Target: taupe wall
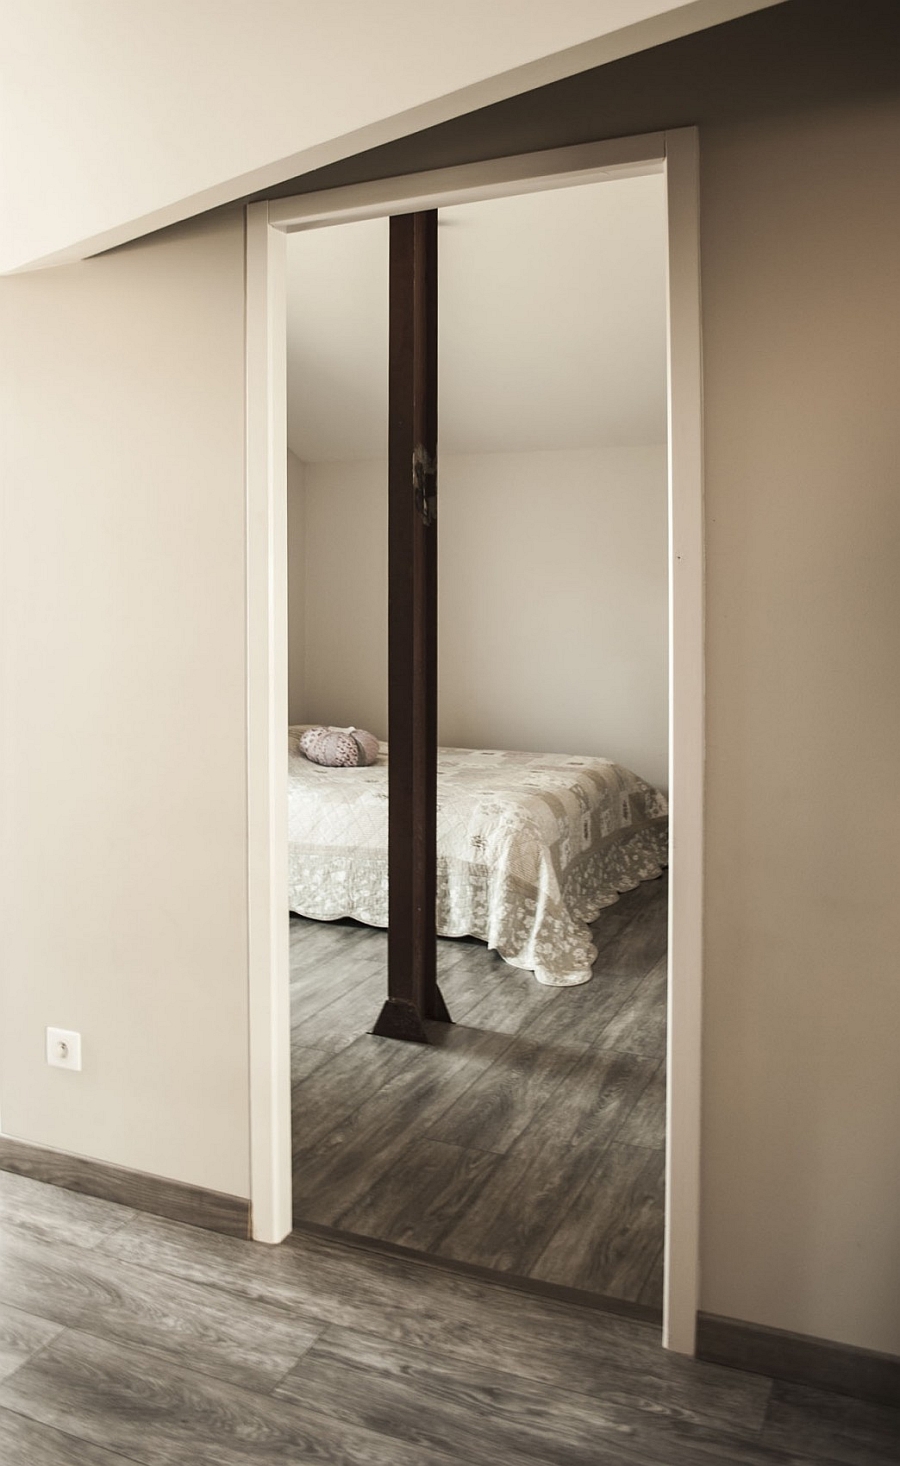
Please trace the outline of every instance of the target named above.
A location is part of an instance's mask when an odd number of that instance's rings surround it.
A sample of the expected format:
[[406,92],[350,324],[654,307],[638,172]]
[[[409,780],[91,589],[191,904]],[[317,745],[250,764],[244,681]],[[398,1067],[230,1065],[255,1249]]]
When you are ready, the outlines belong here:
[[[707,1310],[900,1353],[898,1145],[900,994],[896,845],[900,748],[897,357],[900,107],[859,105],[701,131],[707,459],[708,655],[707,945],[705,982],[702,1303]],[[4,939],[0,1114],[8,1133],[246,1194],[246,1051],[242,423],[242,259],[240,222],[227,219],[62,271],[0,281],[4,336],[2,749]],[[86,1069],[80,1078],[43,1066],[44,1023],[82,1027]]]
[[900,798],[900,356],[900,107],[897,103],[704,131],[702,138],[702,250],[706,439],[708,782],[703,1114],[702,1301],[706,1310],[900,1354],[900,910],[897,863]]
[[[440,475],[440,624],[439,737],[444,744],[584,753],[615,758],[662,788],[667,787],[667,463],[664,445],[517,453],[442,455]],[[303,480],[303,583],[291,599],[292,701],[302,720],[361,725],[387,737],[387,466],[369,461],[305,465]]]
[[[3,915],[0,1048],[0,1119],[5,1134],[235,1194],[248,1194],[245,645],[243,438],[243,222],[239,212],[181,229],[84,264],[1,280],[0,473],[3,494],[0,773],[0,886]],[[43,1031],[49,1023],[82,1032],[84,1070],[79,1074],[46,1066]]]

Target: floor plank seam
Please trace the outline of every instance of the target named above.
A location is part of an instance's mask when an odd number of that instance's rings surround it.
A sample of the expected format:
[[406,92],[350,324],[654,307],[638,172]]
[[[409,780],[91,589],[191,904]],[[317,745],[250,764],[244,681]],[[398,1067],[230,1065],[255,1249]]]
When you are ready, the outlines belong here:
[[[43,1427],[53,1433],[80,1446],[92,1449],[95,1445],[89,1438],[64,1429],[59,1425]],[[44,1426],[44,1422],[40,1421],[25,1411],[8,1404],[0,1404],[0,1415],[4,1414],[15,1417],[32,1425]],[[146,1459],[142,1462],[140,1458],[125,1454],[109,1447],[102,1447],[113,1462],[120,1461],[128,1466],[147,1466]]]
[[638,1299],[642,1297],[645,1290],[658,1265],[661,1261],[661,1255],[664,1249],[660,1248],[654,1255],[642,1279],[638,1292]]
[[[206,1279],[193,1285],[209,1291],[212,1295],[230,1303],[243,1298],[243,1294],[234,1290],[226,1276],[214,1281]],[[274,1314],[279,1315],[292,1322],[302,1321],[310,1323],[323,1322],[323,1328],[328,1326],[329,1320],[321,1321],[317,1315],[304,1314],[293,1305],[285,1305],[270,1299],[263,1299]],[[127,1266],[152,1279],[159,1271],[158,1266],[149,1260],[129,1256]],[[178,1229],[182,1228],[192,1233],[198,1233],[201,1239],[210,1235],[221,1236],[226,1234],[207,1234],[206,1229],[194,1227],[187,1223],[154,1218],[165,1226]],[[227,1238],[247,1248],[256,1249],[266,1246],[247,1239]],[[102,1254],[110,1264],[123,1261],[117,1251]],[[131,1228],[117,1229],[116,1236],[125,1235]],[[136,1230],[140,1233],[142,1217],[136,1218]],[[174,1274],[165,1274],[178,1282],[185,1281]],[[292,1233],[278,1246],[284,1247]],[[63,1329],[75,1326],[71,1324],[63,1324]]]
[[634,983],[623,997],[621,1002],[611,1014],[604,1026],[604,1031],[608,1029],[621,1015],[632,1000],[639,989],[661,960],[664,952],[651,961],[645,970],[641,972]]
[[[340,1416],[255,1390],[231,1381],[223,1381],[198,1371],[192,1364],[182,1363],[176,1366],[179,1379],[195,1389],[202,1396],[204,1385],[215,1384],[226,1396],[239,1397],[247,1402],[245,1408],[246,1418],[253,1419],[253,1405],[263,1405],[271,1401],[296,1421],[298,1432],[309,1434],[309,1425],[338,1426],[355,1439],[355,1443],[362,1444],[373,1435],[379,1435],[401,1446],[406,1444],[399,1438],[366,1426],[352,1425],[348,1427]],[[430,1466],[445,1462],[450,1466],[461,1466],[460,1462],[439,1449],[430,1449]],[[64,1335],[88,1337],[108,1348],[115,1348],[115,1343],[94,1335],[83,1335],[83,1331],[67,1328]],[[58,1426],[29,1415],[24,1411],[18,1411],[24,1418],[46,1425],[60,1433]],[[127,1461],[135,1460],[138,1466],[148,1466],[148,1457],[133,1458],[126,1455],[122,1458]],[[116,1446],[110,1446],[103,1442],[103,1449],[114,1455],[124,1455]],[[99,1445],[91,1437],[73,1436],[86,1445]],[[0,1408],[11,1408],[4,1403],[5,1381],[0,1386]],[[131,1349],[136,1353],[146,1352],[131,1344]],[[155,1356],[149,1355],[150,1363]]]
[[334,1327],[332,1323],[322,1320],[322,1327],[306,1349],[302,1350],[288,1368],[278,1376],[268,1389],[262,1393],[275,1396],[278,1389],[296,1369],[300,1363],[312,1353]]
[[[370,1102],[376,1095],[380,1094],[398,1077],[390,1074],[383,1083],[379,1084],[355,1107],[321,1134],[314,1150],[318,1149],[320,1144],[326,1141],[331,1136],[343,1125],[348,1125],[364,1106]],[[441,1118],[445,1112],[466,1095],[469,1091],[478,1081],[480,1074],[473,1074],[472,1078],[466,1087],[447,1101],[446,1109],[440,1109],[434,1117],[435,1122]],[[394,1040],[386,1039],[379,1042],[394,1042]],[[510,1044],[515,1036],[510,1035]],[[316,1071],[311,1075],[307,1077],[312,1078]],[[500,1054],[505,1051],[506,1045]]]
[[[569,1199],[570,1206],[574,1206],[600,1168],[604,1158],[615,1141],[615,1137],[611,1136],[596,1157],[596,1163],[588,1172],[574,1194]],[[535,1258],[529,1271],[529,1276],[535,1276],[534,1270],[540,1265],[540,1261],[549,1250],[567,1220],[563,1218],[548,1239],[539,1256]]]
[[56,1332],[49,1338],[25,1355],[18,1364],[9,1372],[0,1377],[0,1389],[13,1381],[23,1368],[31,1364],[50,1348],[62,1334],[66,1332],[69,1326],[39,1314],[34,1314],[33,1317],[38,1318],[41,1322],[49,1324],[56,1328]]
[[390,1242],[385,1239],[347,1231],[295,1217],[293,1236],[316,1238],[368,1255],[381,1256],[428,1269],[440,1275],[466,1279],[504,1294],[517,1294],[530,1299],[540,1299],[551,1307],[576,1310],[579,1315],[609,1317],[642,1328],[662,1329],[662,1309],[624,1299],[608,1297],[565,1285],[551,1283],[524,1275],[514,1274]]

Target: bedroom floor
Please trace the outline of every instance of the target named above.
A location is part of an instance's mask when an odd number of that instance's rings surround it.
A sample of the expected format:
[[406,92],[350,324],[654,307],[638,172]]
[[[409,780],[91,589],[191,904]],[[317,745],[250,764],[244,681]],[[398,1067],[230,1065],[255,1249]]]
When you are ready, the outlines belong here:
[[599,953],[591,982],[576,988],[544,988],[472,939],[438,941],[439,982],[455,1024],[433,1026],[434,1044],[429,1047],[376,1038],[369,1033],[385,993],[386,933],[350,922],[326,923],[291,917],[294,1223],[310,1223],[525,1279],[634,1304],[650,1318],[661,1311],[664,1178],[667,881],[665,876],[643,884],[602,913],[593,928]]

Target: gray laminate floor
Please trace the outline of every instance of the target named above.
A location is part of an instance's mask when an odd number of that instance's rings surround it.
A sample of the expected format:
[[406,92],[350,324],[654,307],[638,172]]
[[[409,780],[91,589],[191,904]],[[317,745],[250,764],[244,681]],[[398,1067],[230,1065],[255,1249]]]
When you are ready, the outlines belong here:
[[656,1326],[520,1292],[409,1260],[298,1233],[275,1249],[169,1222],[0,1172],[0,1460],[4,1466],[406,1466],[772,1466],[885,1466],[898,1460],[900,1412],[664,1353]]
[[439,941],[439,979],[454,1025],[431,1024],[431,1047],[375,1038],[369,1033],[385,995],[386,934],[354,923],[323,923],[291,918],[294,1187],[294,1223],[331,1228],[555,1289],[575,1289],[658,1316],[661,1308],[664,1182],[667,885],[665,876],[621,897],[593,926],[599,953],[591,982],[577,987],[548,989],[472,940]]

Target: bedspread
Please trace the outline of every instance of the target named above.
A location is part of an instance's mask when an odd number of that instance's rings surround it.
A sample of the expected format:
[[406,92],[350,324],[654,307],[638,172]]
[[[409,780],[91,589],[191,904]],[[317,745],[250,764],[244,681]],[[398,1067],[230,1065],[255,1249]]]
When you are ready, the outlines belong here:
[[[626,768],[601,758],[445,748],[439,750],[437,829],[437,927],[440,935],[479,937],[513,966],[533,971],[538,981],[552,986],[587,982],[596,953],[588,924],[621,893],[659,874],[667,858],[667,808],[664,796]],[[377,764],[367,768],[329,768],[313,764],[298,752],[299,727],[291,729],[289,768],[289,870],[291,911],[325,921],[347,916],[381,928],[388,924],[387,834],[388,812],[387,744],[381,744]]]

